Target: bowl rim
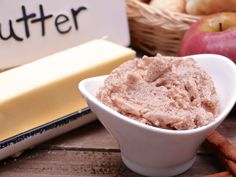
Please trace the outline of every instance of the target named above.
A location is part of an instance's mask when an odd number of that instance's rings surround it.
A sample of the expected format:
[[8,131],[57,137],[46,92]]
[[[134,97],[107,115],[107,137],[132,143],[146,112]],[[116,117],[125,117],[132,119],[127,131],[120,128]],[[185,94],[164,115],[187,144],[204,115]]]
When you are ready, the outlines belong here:
[[[91,82],[91,80],[100,79],[104,79],[109,75],[104,75],[100,76],[92,77],[82,80],[78,85],[79,89],[86,99],[90,100],[93,103],[100,109],[102,109],[110,114],[115,117],[127,123],[129,123],[140,128],[142,128],[149,131],[168,134],[171,135],[175,134],[176,135],[182,135],[193,134],[201,132],[208,130],[212,128],[222,121],[223,121],[232,109],[234,105],[236,102],[236,90],[233,95],[235,97],[231,99],[229,104],[228,107],[219,113],[219,114],[215,119],[214,121],[204,126],[193,129],[185,130],[173,130],[156,127],[148,125],[147,125],[136,120],[131,119],[107,106],[101,102],[91,93],[86,89],[86,83]],[[202,56],[214,56],[222,59],[226,62],[228,62],[229,66],[232,67],[236,75],[236,64],[226,57],[220,55],[212,54],[196,54],[198,55],[193,55],[182,57],[185,58],[192,58]],[[100,119],[99,116],[98,119]],[[236,78],[235,81],[236,83]]]

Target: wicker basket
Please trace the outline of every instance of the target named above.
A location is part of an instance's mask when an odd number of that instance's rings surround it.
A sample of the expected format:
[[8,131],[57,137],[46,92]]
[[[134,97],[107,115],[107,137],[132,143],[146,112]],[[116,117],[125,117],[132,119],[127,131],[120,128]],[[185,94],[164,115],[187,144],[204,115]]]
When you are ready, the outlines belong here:
[[129,23],[131,38],[131,45],[144,51],[151,55],[155,55],[156,53],[160,53],[164,55],[170,55],[174,56],[177,55],[182,38],[184,34],[188,29],[192,23],[197,21],[200,17],[188,15],[186,14],[173,12],[165,10],[159,10],[137,0],[126,0]]

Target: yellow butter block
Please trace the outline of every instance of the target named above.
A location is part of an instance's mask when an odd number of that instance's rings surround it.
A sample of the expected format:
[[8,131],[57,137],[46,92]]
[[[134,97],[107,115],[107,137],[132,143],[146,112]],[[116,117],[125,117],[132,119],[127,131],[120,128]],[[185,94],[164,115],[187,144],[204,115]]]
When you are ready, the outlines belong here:
[[78,90],[78,83],[83,79],[98,75],[108,74],[113,69],[125,61],[135,58],[135,52],[132,50],[122,46],[103,40],[95,40],[73,48],[69,49],[41,59],[36,61],[2,73],[0,73],[0,141],[8,138],[33,128],[44,124],[81,109],[87,107],[85,102]]

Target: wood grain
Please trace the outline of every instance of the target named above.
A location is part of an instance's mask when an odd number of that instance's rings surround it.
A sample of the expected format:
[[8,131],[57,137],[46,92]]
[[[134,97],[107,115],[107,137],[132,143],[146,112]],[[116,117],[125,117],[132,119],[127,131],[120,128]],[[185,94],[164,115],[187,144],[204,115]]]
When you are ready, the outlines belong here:
[[[31,150],[26,153],[17,159],[10,159],[6,161],[2,162],[0,169],[0,176],[6,177],[36,177],[41,176],[45,177],[60,176],[76,176],[80,177],[91,176],[103,177],[108,176],[115,176],[134,177],[139,175],[134,173],[125,167],[121,160],[120,153],[118,152],[105,152],[93,151],[71,150]],[[218,162],[213,156],[198,156],[192,168],[182,175],[180,176],[186,177],[190,175],[194,177],[196,176],[203,175],[216,172],[219,168],[223,170]]]
[[104,127],[97,121],[87,126],[81,127],[77,129],[59,137],[52,140],[36,147],[38,149],[84,149],[82,148],[89,149],[94,149],[115,150],[119,150],[118,145],[116,141],[104,128]]

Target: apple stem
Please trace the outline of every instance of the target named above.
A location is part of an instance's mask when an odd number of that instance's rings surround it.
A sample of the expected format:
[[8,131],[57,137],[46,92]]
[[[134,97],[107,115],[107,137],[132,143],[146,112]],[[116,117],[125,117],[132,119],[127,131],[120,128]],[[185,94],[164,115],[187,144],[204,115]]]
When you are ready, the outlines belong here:
[[219,23],[219,31],[223,31],[222,23]]

